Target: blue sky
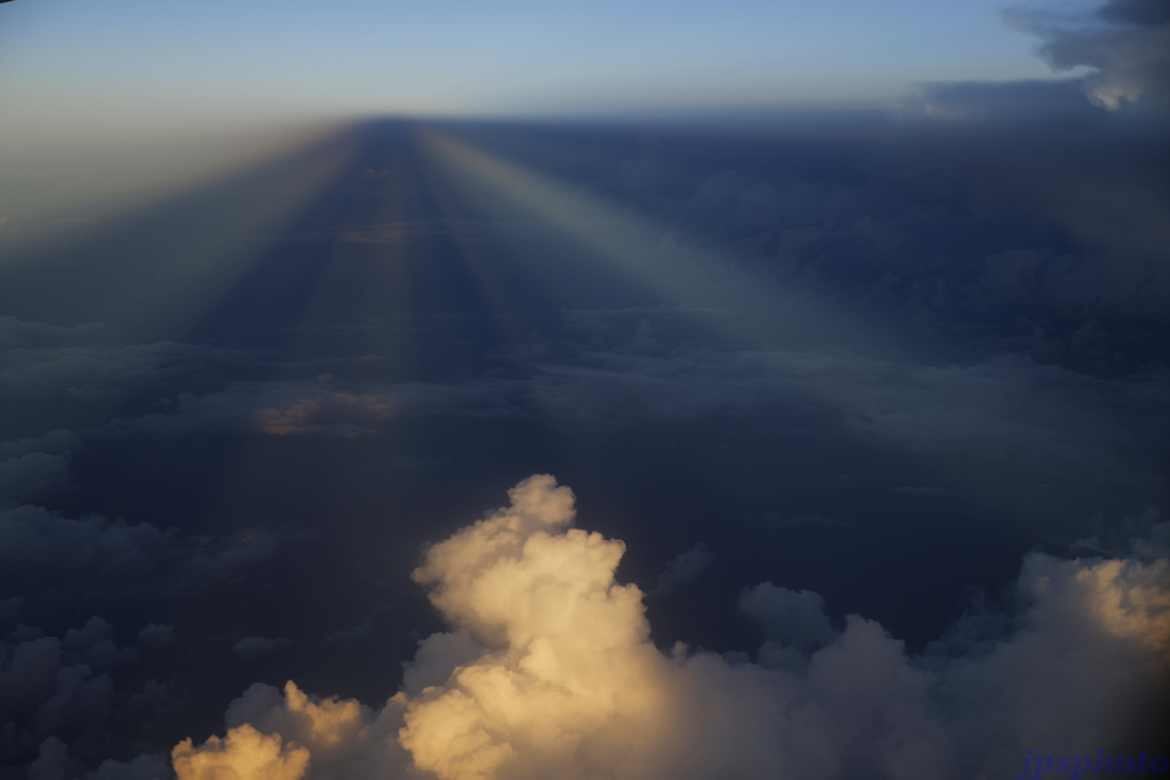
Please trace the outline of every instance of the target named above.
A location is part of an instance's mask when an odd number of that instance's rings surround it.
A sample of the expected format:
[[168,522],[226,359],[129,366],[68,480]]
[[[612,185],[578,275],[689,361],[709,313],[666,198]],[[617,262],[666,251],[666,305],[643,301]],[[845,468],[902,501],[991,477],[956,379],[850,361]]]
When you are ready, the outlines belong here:
[[0,94],[33,110],[66,101],[118,105],[190,104],[204,108],[341,112],[574,114],[612,111],[689,109],[793,103],[852,103],[890,100],[916,82],[938,80],[995,80],[1046,76],[1048,68],[1033,55],[1034,41],[1003,22],[1004,0],[860,2],[856,0],[749,0],[737,4],[600,1],[588,4],[550,4],[522,0],[494,3],[351,0],[344,2],[185,0],[17,0],[0,8]]

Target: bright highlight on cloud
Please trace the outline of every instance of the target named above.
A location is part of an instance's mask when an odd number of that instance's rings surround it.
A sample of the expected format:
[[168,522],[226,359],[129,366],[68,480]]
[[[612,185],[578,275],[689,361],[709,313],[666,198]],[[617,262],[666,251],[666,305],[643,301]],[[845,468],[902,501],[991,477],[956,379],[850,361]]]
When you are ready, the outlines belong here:
[[377,711],[352,700],[312,697],[290,682],[283,691],[256,684],[228,707],[226,737],[178,743],[171,756],[179,780],[278,778],[282,780],[435,777],[451,780],[534,778],[927,778],[1016,776],[1027,752],[1070,754],[1122,745],[1127,715],[1140,715],[1143,700],[1156,692],[1170,666],[1170,563],[1149,543],[1125,556],[1089,561],[1029,556],[1018,587],[1024,605],[1011,634],[984,636],[962,621],[938,649],[914,656],[876,622],[850,615],[837,627],[817,595],[768,583],[745,592],[740,609],[763,626],[768,640],[753,662],[677,647],[667,655],[653,644],[639,587],[614,580],[624,543],[573,527],[576,498],[550,475],[535,475],[509,490],[510,504],[430,548],[414,576],[454,630],[425,639],[406,672],[404,688]]

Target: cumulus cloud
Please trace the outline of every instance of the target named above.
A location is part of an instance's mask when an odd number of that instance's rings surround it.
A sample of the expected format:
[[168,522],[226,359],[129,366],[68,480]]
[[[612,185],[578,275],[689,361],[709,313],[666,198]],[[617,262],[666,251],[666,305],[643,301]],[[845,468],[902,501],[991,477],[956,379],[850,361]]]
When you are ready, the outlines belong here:
[[1017,25],[1042,39],[1040,53],[1056,69],[1063,71],[1085,66],[1093,71],[1086,81],[1086,90],[1090,100],[1101,108],[1116,110],[1130,103],[1147,103],[1163,109],[1170,108],[1170,7],[1162,0],[1107,0],[1090,15],[1069,15],[1016,9],[1009,16]]
[[0,643],[0,760],[8,762],[39,751],[38,771],[47,778],[65,761],[63,739],[94,741],[102,732],[115,703],[114,670],[136,660],[133,651],[118,647],[114,640],[112,626],[101,618],[93,617],[80,627],[67,630],[62,636],[49,636],[32,627],[20,627]]
[[1025,752],[1076,753],[1075,745],[1111,746],[1124,743],[1135,720],[1154,718],[1170,669],[1170,564],[1165,557],[1146,561],[1139,558],[1083,560],[1068,560],[1037,554],[1026,559],[1018,585],[1018,596],[1028,604],[1015,633],[986,649],[948,660],[939,673],[941,694],[952,702],[955,732],[964,736],[965,762],[995,773],[1004,774],[1013,767],[1013,757]]
[[223,739],[212,737],[197,750],[188,739],[177,745],[172,752],[173,766],[180,780],[214,780],[221,777],[266,778],[273,780],[297,780],[305,776],[309,763],[309,751],[295,743],[283,744],[280,735],[265,735],[246,724],[233,730]]
[[823,598],[815,592],[783,588],[770,583],[762,583],[742,593],[739,605],[741,612],[757,621],[765,631],[769,641],[806,650],[814,649],[828,643],[835,635],[826,612]]
[[23,587],[60,586],[64,575],[93,577],[86,589],[90,597],[108,596],[147,586],[159,593],[189,592],[232,579],[271,557],[279,545],[276,538],[260,531],[244,531],[228,536],[191,536],[148,523],[130,523],[93,515],[73,517],[37,506],[20,506],[0,511],[0,584],[21,583]]
[[713,562],[714,556],[708,547],[700,543],[681,553],[670,561],[658,580],[654,593],[661,594],[669,593],[699,577]]
[[1026,751],[1078,753],[1087,745],[1109,748],[1122,741],[1125,716],[1160,682],[1170,666],[1170,566],[1164,558],[1060,559],[1038,554],[1027,559],[1018,586],[1022,606],[1013,632],[963,646],[964,652],[915,655],[877,623],[851,614],[836,631],[819,596],[766,583],[743,594],[741,609],[765,626],[771,640],[790,651],[782,664],[771,664],[765,645],[754,662],[680,648],[666,655],[652,643],[639,588],[614,580],[624,543],[572,527],[576,508],[573,493],[545,474],[522,481],[510,491],[511,503],[429,549],[413,578],[429,589],[431,601],[456,630],[424,641],[403,690],[377,711],[353,700],[311,697],[290,681],[282,691],[255,684],[227,709],[227,737],[178,743],[171,760],[180,780],[230,776],[243,780],[438,777],[447,780],[522,778],[850,778],[1001,777],[1020,773]]

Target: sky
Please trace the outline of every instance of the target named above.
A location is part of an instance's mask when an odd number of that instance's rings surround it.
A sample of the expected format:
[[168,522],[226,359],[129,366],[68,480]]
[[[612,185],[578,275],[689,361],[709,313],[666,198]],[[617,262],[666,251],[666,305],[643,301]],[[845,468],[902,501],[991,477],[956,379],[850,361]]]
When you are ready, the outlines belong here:
[[0,27],[1,88],[35,108],[49,109],[63,99],[93,108],[139,102],[146,121],[153,105],[198,107],[202,110],[260,109],[319,112],[458,114],[561,114],[709,109],[737,105],[888,101],[918,82],[961,79],[994,80],[1044,77],[1046,72],[1027,36],[1002,22],[1002,2],[983,0],[947,7],[924,0],[869,4],[838,1],[810,4],[792,0],[752,1],[728,8],[704,3],[594,3],[582,8],[537,2],[471,3],[382,2],[358,0],[329,4],[309,2],[197,3],[118,0],[98,6],[76,0],[10,4]]
[[994,3],[747,2],[717,12],[706,4],[480,5],[10,0],[0,13],[0,780],[986,780],[1170,773],[1170,254],[1170,6],[1161,0]]

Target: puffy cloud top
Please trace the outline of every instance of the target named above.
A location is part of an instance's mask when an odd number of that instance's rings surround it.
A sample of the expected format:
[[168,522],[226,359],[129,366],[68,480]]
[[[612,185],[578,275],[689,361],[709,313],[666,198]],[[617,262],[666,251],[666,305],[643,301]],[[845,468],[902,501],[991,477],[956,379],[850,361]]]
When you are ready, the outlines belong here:
[[377,711],[354,700],[312,697],[290,681],[282,691],[255,684],[227,709],[227,736],[196,745],[188,738],[175,747],[171,760],[180,780],[261,780],[342,780],[346,778],[440,778],[444,780],[534,780],[538,778],[880,778],[901,779],[1015,776],[1031,750],[1075,755],[1087,745],[1106,748],[1122,744],[1124,711],[1137,712],[1141,696],[1165,680],[1168,664],[1170,588],[1165,561],[1130,557],[1071,561],[1036,554],[1027,560],[1018,586],[1023,606],[1014,633],[951,647],[947,654],[915,655],[877,623],[851,614],[835,629],[818,594],[765,583],[744,593],[740,609],[763,624],[770,639],[753,660],[681,649],[665,655],[651,641],[640,589],[614,580],[624,543],[571,527],[576,512],[573,493],[546,474],[523,480],[509,492],[511,503],[433,546],[414,575],[455,630],[425,639],[406,671],[404,689]]

